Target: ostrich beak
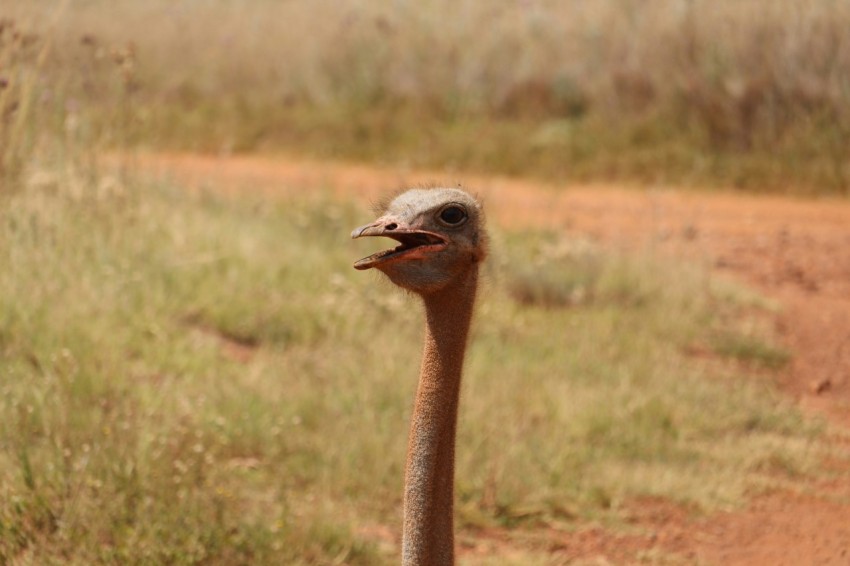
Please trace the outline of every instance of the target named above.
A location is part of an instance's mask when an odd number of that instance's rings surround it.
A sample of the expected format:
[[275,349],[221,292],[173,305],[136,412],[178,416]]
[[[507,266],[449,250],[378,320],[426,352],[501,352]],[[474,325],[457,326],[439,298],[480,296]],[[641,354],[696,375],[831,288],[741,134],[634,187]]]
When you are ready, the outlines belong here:
[[386,230],[386,225],[392,224],[384,219],[380,219],[372,223],[354,229],[351,234],[352,239],[371,236],[382,236]]
[[438,234],[428,231],[413,228],[405,223],[393,218],[381,218],[372,223],[359,227],[352,231],[351,236],[354,240],[361,237],[384,236],[394,239],[400,243],[396,248],[382,251],[361,259],[354,263],[355,269],[363,270],[394,261],[402,260],[423,259],[428,253],[445,249],[448,244],[446,238]]

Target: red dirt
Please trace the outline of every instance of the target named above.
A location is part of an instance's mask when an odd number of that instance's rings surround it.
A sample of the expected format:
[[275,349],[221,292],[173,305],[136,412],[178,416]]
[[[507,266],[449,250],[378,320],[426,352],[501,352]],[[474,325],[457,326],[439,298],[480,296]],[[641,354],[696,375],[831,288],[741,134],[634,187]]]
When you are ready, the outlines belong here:
[[[850,429],[850,200],[803,200],[783,197],[641,189],[623,190],[604,185],[554,186],[522,180],[440,172],[427,172],[290,158],[233,157],[221,158],[190,155],[137,156],[141,168],[173,175],[191,186],[228,191],[274,195],[323,190],[334,194],[374,198],[391,190],[422,182],[463,180],[463,185],[479,192],[493,221],[502,225],[548,227],[585,235],[628,249],[650,246],[705,265],[752,285],[783,305],[777,329],[793,356],[790,366],[778,379],[779,388],[795,399],[805,411],[827,418],[835,444],[846,443]],[[633,502],[634,521],[644,535],[617,535],[595,526],[574,533],[552,532],[546,538],[546,546],[555,564],[578,560],[621,564],[645,561],[655,553],[670,554],[689,564],[770,565],[850,565],[850,486],[838,483],[830,485],[820,483],[756,498],[744,511],[717,514],[697,519],[669,502],[654,500]],[[461,549],[471,558],[478,554],[510,555],[510,543],[502,532],[482,533]],[[836,462],[840,470],[847,472],[847,462]]]

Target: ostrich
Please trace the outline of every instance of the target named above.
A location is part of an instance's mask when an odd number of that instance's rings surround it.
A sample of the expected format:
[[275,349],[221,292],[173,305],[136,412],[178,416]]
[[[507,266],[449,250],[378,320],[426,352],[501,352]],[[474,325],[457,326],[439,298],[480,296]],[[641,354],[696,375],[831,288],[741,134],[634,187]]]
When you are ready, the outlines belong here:
[[404,566],[449,565],[454,564],[453,523],[453,492],[454,458],[458,400],[463,361],[477,287],[479,266],[486,255],[487,243],[482,210],[478,202],[463,190],[447,188],[417,189],[409,190],[395,198],[376,221],[353,231],[352,238],[383,236],[397,240],[400,245],[359,260],[353,266],[360,271],[376,267],[398,286],[420,295],[424,303],[426,324],[423,357],[409,436],[405,475],[402,562]]

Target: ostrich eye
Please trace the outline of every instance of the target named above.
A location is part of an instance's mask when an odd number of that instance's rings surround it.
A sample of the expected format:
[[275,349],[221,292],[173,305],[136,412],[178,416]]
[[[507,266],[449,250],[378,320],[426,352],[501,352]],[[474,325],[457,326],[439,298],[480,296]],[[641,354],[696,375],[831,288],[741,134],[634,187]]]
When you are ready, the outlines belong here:
[[439,218],[445,225],[456,226],[464,222],[468,217],[467,212],[462,207],[455,205],[451,205],[442,209],[439,214]]

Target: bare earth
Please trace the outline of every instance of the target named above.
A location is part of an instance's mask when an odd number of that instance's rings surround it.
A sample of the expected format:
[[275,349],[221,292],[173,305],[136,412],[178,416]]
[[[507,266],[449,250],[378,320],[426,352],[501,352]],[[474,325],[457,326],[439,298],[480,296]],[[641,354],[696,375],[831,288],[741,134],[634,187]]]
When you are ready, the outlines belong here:
[[[697,262],[754,286],[782,305],[778,331],[794,356],[789,368],[780,376],[778,386],[806,411],[828,420],[831,440],[845,455],[850,447],[850,200],[807,200],[722,193],[693,193],[663,189],[620,189],[604,185],[556,187],[524,180],[288,158],[141,155],[134,158],[136,167],[169,175],[192,187],[276,196],[321,190],[344,196],[373,199],[404,186],[436,181],[460,184],[483,197],[490,219],[502,225],[548,227],[593,237],[607,244],[627,249],[652,247]],[[751,565],[850,565],[850,484],[838,481],[805,485],[754,499],[746,510],[696,518],[666,501],[650,500],[633,502],[633,521],[644,535],[615,535],[597,526],[571,533],[548,532],[544,543],[555,563],[626,564],[669,560],[686,564]],[[504,533],[493,532],[461,539],[461,551],[466,558],[510,556],[512,543]],[[823,463],[848,472],[846,459]]]

